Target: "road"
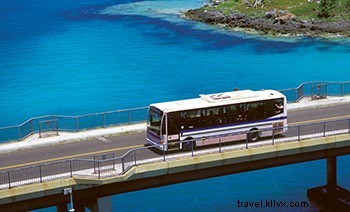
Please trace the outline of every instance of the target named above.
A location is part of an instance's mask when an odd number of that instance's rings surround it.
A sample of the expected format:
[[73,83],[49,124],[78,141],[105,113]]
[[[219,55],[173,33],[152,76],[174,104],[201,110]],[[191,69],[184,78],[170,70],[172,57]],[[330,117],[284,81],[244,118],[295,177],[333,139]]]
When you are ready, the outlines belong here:
[[[94,155],[111,152],[115,152],[116,156],[121,156],[130,149],[143,146],[145,143],[145,132],[131,134],[112,136],[104,138],[98,138],[74,142],[43,147],[24,150],[10,153],[0,154],[0,171],[6,170],[43,163],[72,158],[90,158]],[[350,118],[350,104],[336,106],[309,110],[296,111],[288,113],[288,121],[290,126],[301,124],[305,124],[313,122],[319,122],[340,119]]]

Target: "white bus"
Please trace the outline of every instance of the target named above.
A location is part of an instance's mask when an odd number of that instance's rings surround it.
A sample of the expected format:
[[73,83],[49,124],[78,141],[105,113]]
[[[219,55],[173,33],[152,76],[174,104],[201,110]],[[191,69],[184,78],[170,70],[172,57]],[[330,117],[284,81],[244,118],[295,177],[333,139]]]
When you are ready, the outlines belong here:
[[[156,145],[160,149],[166,151],[174,146],[177,148],[187,150],[193,147],[213,144],[221,142],[228,142],[246,139],[250,141],[257,141],[261,137],[270,136],[284,133],[287,129],[287,101],[285,96],[280,92],[273,90],[263,90],[259,91],[243,90],[206,95],[202,95],[198,98],[151,104],[149,108],[147,122],[147,134],[146,141],[152,145]],[[248,133],[237,134],[243,131]],[[271,128],[275,128],[273,133]],[[188,142],[178,142],[188,140]]]

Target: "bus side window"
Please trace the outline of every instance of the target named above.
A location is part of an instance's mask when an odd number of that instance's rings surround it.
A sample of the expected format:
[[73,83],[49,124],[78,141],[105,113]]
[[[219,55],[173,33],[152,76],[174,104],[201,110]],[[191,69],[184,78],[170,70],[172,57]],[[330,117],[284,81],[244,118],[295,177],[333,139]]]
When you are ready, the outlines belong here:
[[215,118],[214,117],[214,111],[211,109],[206,112],[208,112],[207,117],[207,125],[210,126],[214,125]]
[[275,100],[274,104],[275,108],[275,114],[278,114],[283,113],[284,108],[283,105],[283,101],[281,100]]
[[266,104],[266,109],[265,107],[266,111],[266,118],[270,117],[275,115],[275,109],[274,100],[269,100]]
[[180,115],[180,125],[181,129],[186,129],[187,128],[186,125],[187,127],[186,119],[187,115],[186,112],[181,112]]
[[239,105],[230,105],[228,108],[227,115],[228,113],[228,123],[234,123],[238,121],[239,121],[240,117],[242,117],[243,114],[240,114],[240,112]]
[[227,113],[227,109],[226,106],[222,106],[221,108],[220,106],[218,113],[218,117],[220,124],[226,124],[228,121]]
[[222,117],[224,113],[224,111],[222,107],[214,107],[216,108],[211,108],[207,110],[208,115],[207,117],[209,124],[209,126],[213,125],[217,125],[222,123]]
[[247,115],[247,119],[253,121],[261,119],[265,117],[264,104],[263,102],[255,102],[251,103],[248,103],[247,106],[247,111],[246,109]]
[[247,120],[254,120],[255,112],[254,113],[255,109],[255,105],[251,104],[253,103],[248,103],[246,106],[246,116]]
[[172,112],[174,113],[169,113],[168,116],[168,134],[170,135],[174,134],[178,134],[179,132],[180,124],[179,117],[180,119],[179,114],[178,112]]
[[247,114],[246,115],[247,111],[245,108],[245,105],[243,104],[238,104],[240,105],[236,105],[238,106],[237,115],[237,120],[236,120],[237,122],[244,121],[246,120]]
[[206,125],[206,111],[205,109],[201,109],[200,111],[199,109],[199,114],[200,112],[198,119],[198,126],[201,127],[205,127]]
[[258,112],[257,117],[257,119],[264,119],[266,118],[265,103],[263,102],[259,102],[257,108],[257,114]]
[[283,105],[283,99],[279,99],[275,100],[270,100],[266,102],[265,111],[266,109],[266,118],[274,116],[278,114],[283,113],[284,110]]

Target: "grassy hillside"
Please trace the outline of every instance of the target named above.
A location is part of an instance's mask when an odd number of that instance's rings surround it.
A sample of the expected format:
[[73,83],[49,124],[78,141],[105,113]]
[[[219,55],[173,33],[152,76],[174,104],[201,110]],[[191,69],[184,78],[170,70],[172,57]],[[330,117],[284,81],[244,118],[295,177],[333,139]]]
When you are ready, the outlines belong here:
[[[239,12],[244,13],[251,16],[258,17],[264,16],[266,12],[274,9],[287,11],[297,16],[297,19],[307,20],[314,19],[319,19],[331,21],[340,20],[350,20],[350,0],[323,0],[319,3],[315,1],[301,0],[264,0],[265,3],[263,7],[260,4],[257,8],[248,7],[247,4],[242,2],[242,0],[228,0],[216,6],[217,9],[222,10],[228,13],[235,11]],[[322,12],[326,11],[330,17],[321,17]],[[255,2],[252,0],[247,0],[251,2]],[[326,3],[325,5],[321,3]]]

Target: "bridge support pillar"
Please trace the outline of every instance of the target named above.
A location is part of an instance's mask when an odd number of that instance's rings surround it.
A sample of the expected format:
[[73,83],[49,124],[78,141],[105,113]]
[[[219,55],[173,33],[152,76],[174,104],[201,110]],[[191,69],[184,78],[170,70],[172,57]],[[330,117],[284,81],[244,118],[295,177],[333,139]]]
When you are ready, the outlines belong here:
[[84,202],[76,201],[74,203],[74,211],[77,212],[85,212],[85,206]]
[[67,212],[67,204],[63,203],[63,204],[56,205],[56,211],[59,212]]
[[109,196],[105,197],[96,199],[88,204],[87,207],[89,209],[93,212],[112,212],[112,205],[111,196]]
[[337,161],[336,156],[332,156],[327,158],[327,184],[326,189],[328,194],[332,195],[336,194],[337,190]]
[[[69,204],[61,203],[63,204],[56,205],[56,211],[59,212],[69,212],[70,210],[71,209]],[[80,202],[74,202],[74,211],[77,212],[85,212],[85,207],[84,203]]]
[[[85,212],[85,207],[89,209],[90,211],[95,212],[112,212],[112,205],[111,196],[106,197],[100,198],[99,198],[92,201],[88,201],[88,203],[86,200],[82,201],[79,201],[75,200],[74,203],[74,211],[77,212]],[[57,212],[69,212],[70,210],[70,205],[65,203],[61,203],[63,204],[56,205],[56,208]]]
[[331,209],[337,211],[337,210],[342,211],[350,211],[350,204],[346,203],[350,201],[350,192],[338,186],[337,185],[337,163],[336,156],[331,156],[327,158],[327,185],[314,188],[307,189],[307,196],[311,203],[320,208],[325,209]]

